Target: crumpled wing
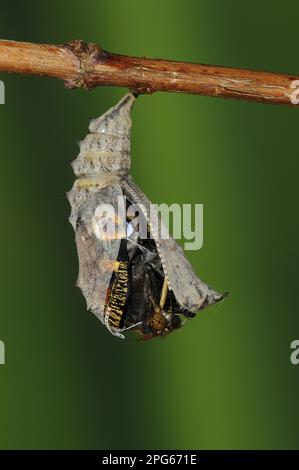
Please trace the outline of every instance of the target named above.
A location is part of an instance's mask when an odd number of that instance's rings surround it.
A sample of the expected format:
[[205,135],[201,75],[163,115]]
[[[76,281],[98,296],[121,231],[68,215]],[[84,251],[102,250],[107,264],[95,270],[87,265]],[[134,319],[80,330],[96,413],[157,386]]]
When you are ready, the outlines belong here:
[[124,192],[132,203],[139,205],[149,224],[152,235],[155,240],[158,251],[169,287],[173,292],[179,304],[184,308],[194,313],[198,310],[221,300],[224,296],[214,291],[205,283],[200,280],[194,272],[191,265],[185,256],[182,248],[170,236],[166,239],[156,235],[158,233],[156,221],[159,220],[160,227],[163,227],[163,232],[169,234],[168,230],[161,220],[153,206],[133,180],[131,176],[127,176],[122,179],[122,185]]
[[[78,188],[75,183],[74,188],[67,194],[72,207],[70,221],[75,228],[79,265],[79,273],[77,282],[77,286],[81,289],[87,303],[87,307],[104,323],[104,309],[107,291],[116,259],[119,251],[120,243],[120,236],[116,237],[107,236],[107,238],[101,238],[99,231],[99,207],[104,204],[110,205],[115,208],[116,219],[120,221],[122,217],[118,212],[118,203],[122,201],[123,206],[120,210],[124,210],[124,199],[122,190],[120,185],[116,181],[112,184],[95,189],[90,186],[87,192],[85,187]],[[118,226],[120,235],[122,227]]]

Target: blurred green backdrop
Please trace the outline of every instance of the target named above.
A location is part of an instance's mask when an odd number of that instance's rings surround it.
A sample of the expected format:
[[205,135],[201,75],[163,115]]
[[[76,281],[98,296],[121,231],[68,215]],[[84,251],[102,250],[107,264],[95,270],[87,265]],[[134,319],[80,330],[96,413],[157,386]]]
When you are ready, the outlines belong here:
[[[125,341],[113,338],[93,315],[86,312],[85,302],[75,284],[77,273],[77,258],[72,227],[68,222],[69,206],[65,196],[74,179],[69,163],[78,153],[77,143],[86,133],[89,119],[99,115],[119,99],[125,90],[114,88],[99,88],[91,92],[66,90],[60,81],[47,78],[14,76],[1,73],[0,78],[6,84],[6,105],[0,106],[1,150],[1,263],[0,338],[6,345],[7,364],[0,367],[0,448],[135,449],[298,448],[298,414],[299,367],[290,365],[290,342],[299,336],[297,297],[298,267],[298,109],[202,97],[161,93],[139,98],[134,110],[132,174],[147,195],[155,202],[204,203],[204,248],[198,252],[189,252],[188,256],[200,276],[220,291],[230,290],[230,296],[223,304],[205,311],[165,340],[140,342],[132,335]],[[1,0],[0,29],[2,38],[47,43],[62,43],[74,38],[99,42],[107,51],[298,74],[297,39],[299,4],[293,0],[279,1],[251,1],[247,6],[231,0],[142,1],[138,0],[32,1]]]

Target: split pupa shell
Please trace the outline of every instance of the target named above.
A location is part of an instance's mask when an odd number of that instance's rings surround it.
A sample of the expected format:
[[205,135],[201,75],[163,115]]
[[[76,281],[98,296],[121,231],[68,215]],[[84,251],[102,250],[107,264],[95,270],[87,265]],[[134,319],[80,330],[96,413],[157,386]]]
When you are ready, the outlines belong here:
[[[170,237],[165,239],[158,236],[156,232],[157,225],[156,221],[163,225],[164,234],[166,230],[157,213],[154,213],[150,202],[133,180],[129,174],[130,168],[130,150],[131,110],[135,100],[134,94],[128,93],[119,103],[97,119],[92,120],[89,127],[90,132],[80,144],[80,153],[72,165],[77,178],[72,189],[67,195],[72,208],[70,221],[75,230],[79,262],[79,274],[77,284],[82,291],[87,303],[87,307],[107,326],[104,313],[107,293],[113,270],[114,263],[117,258],[120,247],[120,238],[103,240],[98,236],[95,228],[94,219],[97,207],[101,204],[109,204],[116,208],[123,201],[120,210],[119,219],[123,218],[126,198],[140,206],[147,220],[159,254],[169,289],[173,292],[176,299],[182,308],[193,313],[222,299],[223,295],[216,292],[198,278],[194,272],[181,247]],[[119,336],[122,330],[109,327],[110,331]]]

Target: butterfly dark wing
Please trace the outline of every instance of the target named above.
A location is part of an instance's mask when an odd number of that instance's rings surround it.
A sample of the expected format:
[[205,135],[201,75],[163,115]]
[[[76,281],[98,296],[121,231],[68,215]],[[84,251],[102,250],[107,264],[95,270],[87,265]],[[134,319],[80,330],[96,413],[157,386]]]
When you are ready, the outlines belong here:
[[[178,303],[183,308],[194,313],[202,308],[215,303],[222,299],[223,295],[216,292],[198,278],[194,272],[191,265],[185,256],[183,249],[170,236],[167,229],[159,217],[156,210],[149,200],[135,183],[131,176],[127,176],[122,179],[122,186],[125,194],[131,202],[138,205],[141,209],[149,224],[152,236],[155,240],[157,248],[168,284],[170,290],[172,290]],[[168,234],[168,238],[161,238],[160,233]],[[158,227],[163,228],[161,233],[157,231]]]

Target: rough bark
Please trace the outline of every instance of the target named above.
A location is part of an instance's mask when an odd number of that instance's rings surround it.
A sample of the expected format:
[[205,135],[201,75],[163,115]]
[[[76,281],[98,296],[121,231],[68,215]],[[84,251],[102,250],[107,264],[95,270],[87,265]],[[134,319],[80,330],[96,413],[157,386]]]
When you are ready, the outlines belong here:
[[277,104],[296,105],[299,101],[299,91],[299,76],[234,68],[173,61],[158,59],[140,58],[114,54],[104,51],[97,44],[91,43],[87,44],[80,40],[75,40],[63,45],[46,45],[0,40],[0,71],[5,72],[40,75],[58,78],[63,80],[68,88],[75,88],[82,87],[89,89],[103,85],[125,87],[140,93],[151,93],[159,91],[178,92],[203,95],[226,98],[231,98]]

